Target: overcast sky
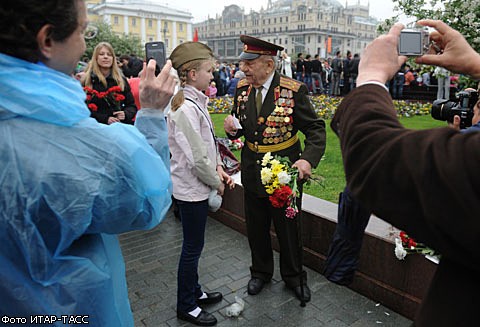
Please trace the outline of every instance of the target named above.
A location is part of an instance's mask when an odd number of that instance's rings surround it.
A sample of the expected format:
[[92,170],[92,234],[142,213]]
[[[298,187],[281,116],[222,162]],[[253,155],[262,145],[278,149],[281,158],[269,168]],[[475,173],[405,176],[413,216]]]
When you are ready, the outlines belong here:
[[[247,13],[252,9],[258,11],[261,7],[266,8],[269,0],[178,0],[174,1],[160,0],[154,0],[155,2],[168,5],[176,8],[190,11],[194,18],[194,22],[204,21],[210,14],[210,18],[214,18],[216,14],[221,14],[225,6],[236,4],[244,8]],[[394,6],[392,0],[360,0],[360,4],[365,5],[370,1],[370,15],[380,19],[390,18],[394,15],[393,8]],[[356,4],[358,0],[347,0],[349,4]],[[345,0],[337,0],[344,6],[345,6]]]

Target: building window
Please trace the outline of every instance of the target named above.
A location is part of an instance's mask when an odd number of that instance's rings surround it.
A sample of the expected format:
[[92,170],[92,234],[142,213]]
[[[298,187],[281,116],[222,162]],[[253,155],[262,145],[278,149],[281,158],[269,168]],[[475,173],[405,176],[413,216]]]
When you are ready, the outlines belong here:
[[179,27],[180,32],[183,32],[183,24],[181,23],[180,22]]
[[118,16],[114,16],[114,25],[118,25],[119,24],[119,20]]
[[132,26],[136,26],[136,18],[134,17],[133,16],[131,22]]
[[148,27],[151,28],[153,27],[153,22],[150,18],[148,21]]

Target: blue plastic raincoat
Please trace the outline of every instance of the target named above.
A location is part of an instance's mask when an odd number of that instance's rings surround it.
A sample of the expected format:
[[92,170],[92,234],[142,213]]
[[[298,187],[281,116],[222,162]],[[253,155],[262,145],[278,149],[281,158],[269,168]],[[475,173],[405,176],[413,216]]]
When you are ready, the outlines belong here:
[[[116,234],[134,230],[152,228],[160,222],[170,204],[171,186],[168,163],[169,157],[166,126],[163,114],[157,110],[141,110],[137,118],[136,127],[123,124],[103,125],[92,119],[84,101],[85,95],[79,83],[70,77],[40,64],[33,64],[0,53],[0,184],[2,189],[0,200],[0,317],[26,318],[30,323],[30,315],[55,315],[59,318],[70,315],[88,316],[85,321],[94,326],[134,326],[127,292],[124,263]],[[63,320],[54,324],[64,326]]]

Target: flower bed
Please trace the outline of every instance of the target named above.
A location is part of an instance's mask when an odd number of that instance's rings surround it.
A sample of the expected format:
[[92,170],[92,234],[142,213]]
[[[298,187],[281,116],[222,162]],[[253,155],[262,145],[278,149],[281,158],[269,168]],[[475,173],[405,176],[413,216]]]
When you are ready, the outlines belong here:
[[[320,95],[318,96],[310,96],[310,100],[315,111],[320,118],[325,119],[331,119],[343,98],[339,97],[333,97],[325,95]],[[411,117],[417,115],[430,115],[431,103],[424,103],[413,100],[394,100],[394,105],[397,111],[399,117]],[[229,113],[233,105],[233,98],[229,96],[225,96],[223,97],[218,97],[210,100],[208,107],[209,113]]]

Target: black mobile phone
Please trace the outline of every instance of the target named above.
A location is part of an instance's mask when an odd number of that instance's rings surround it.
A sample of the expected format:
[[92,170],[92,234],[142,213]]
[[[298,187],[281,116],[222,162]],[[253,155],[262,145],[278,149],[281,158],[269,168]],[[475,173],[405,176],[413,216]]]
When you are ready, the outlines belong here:
[[156,71],[160,72],[166,62],[166,57],[165,46],[163,42],[159,41],[155,41],[153,42],[149,42],[145,43],[145,49],[147,62],[147,64],[150,59],[154,59],[156,62],[156,67],[157,65]]

